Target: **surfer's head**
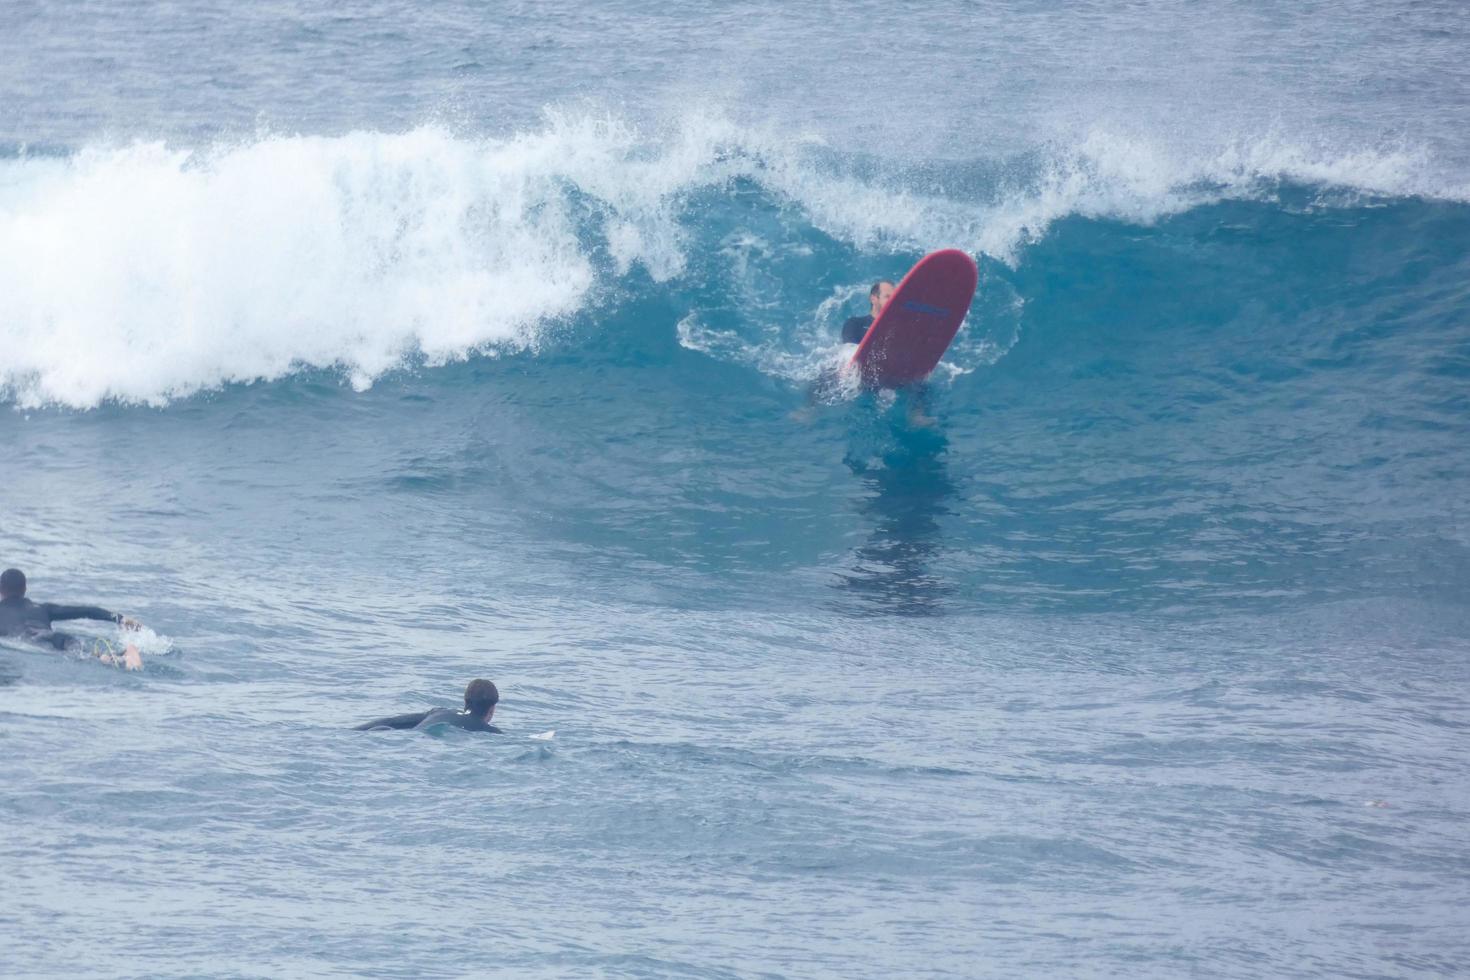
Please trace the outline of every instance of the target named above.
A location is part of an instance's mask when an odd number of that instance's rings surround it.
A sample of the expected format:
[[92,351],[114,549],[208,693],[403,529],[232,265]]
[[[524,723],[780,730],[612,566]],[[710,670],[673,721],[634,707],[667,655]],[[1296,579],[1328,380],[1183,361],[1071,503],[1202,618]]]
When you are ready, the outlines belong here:
[[475,679],[469,683],[464,693],[465,710],[475,717],[488,720],[498,702],[499,696],[497,687],[492,681],[485,679]]
[[895,290],[894,283],[885,280],[874,283],[870,290],[870,302],[872,314],[875,318],[880,315]]
[[0,598],[24,597],[26,591],[27,583],[24,573],[18,569],[10,568],[0,574]]

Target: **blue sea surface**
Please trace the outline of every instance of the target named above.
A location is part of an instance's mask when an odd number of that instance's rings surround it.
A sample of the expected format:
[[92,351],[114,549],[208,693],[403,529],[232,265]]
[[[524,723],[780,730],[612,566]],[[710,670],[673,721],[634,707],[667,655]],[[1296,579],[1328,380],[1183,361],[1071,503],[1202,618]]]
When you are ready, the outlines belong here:
[[[35,600],[98,603],[144,621],[140,675],[0,638],[0,973],[6,976],[1231,977],[1464,976],[1470,968],[1470,22],[1455,2],[1225,3],[746,3],[60,2],[9,0],[0,18],[0,565],[25,569]],[[839,325],[864,309],[869,286],[945,246],[977,257],[981,283],[967,321],[912,418],[912,398],[821,383],[847,356]],[[351,731],[382,715],[457,704],[466,681],[497,682],[499,735]],[[76,632],[117,644],[111,625],[77,623]]]

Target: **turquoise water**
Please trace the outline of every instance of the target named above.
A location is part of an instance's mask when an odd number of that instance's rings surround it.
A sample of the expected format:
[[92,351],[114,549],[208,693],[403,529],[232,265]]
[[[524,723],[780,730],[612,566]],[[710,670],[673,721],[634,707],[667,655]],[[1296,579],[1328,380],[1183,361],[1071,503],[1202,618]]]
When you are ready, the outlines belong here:
[[[148,670],[136,677],[0,640],[1,971],[8,975],[1030,976],[1451,976],[1467,968],[1470,682],[1470,145],[1464,132],[1466,26],[1455,5],[926,6],[899,32],[887,7],[433,6],[18,5],[0,15],[0,563],[27,569],[35,599],[102,603],[142,618]],[[836,334],[873,282],[949,245],[977,255],[982,279],[969,319],[931,387],[932,429],[911,426],[901,398],[807,390],[844,355]],[[455,701],[473,676],[497,680],[504,737],[351,732],[361,720]]]

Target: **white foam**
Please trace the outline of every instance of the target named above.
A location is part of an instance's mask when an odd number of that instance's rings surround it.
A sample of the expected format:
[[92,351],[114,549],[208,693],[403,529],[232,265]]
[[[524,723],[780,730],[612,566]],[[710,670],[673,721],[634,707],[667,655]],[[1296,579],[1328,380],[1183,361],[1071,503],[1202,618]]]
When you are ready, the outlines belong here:
[[1355,203],[1354,195],[1415,196],[1470,203],[1470,186],[1439,168],[1427,151],[1406,146],[1346,149],[1300,145],[1274,134],[1185,150],[1161,141],[1092,128],[1071,140],[1047,147],[1041,166],[1024,173],[985,201],[960,200],[852,179],[825,179],[811,169],[780,158],[769,170],[768,183],[806,207],[817,224],[859,246],[920,251],[949,245],[1014,264],[1022,247],[1040,238],[1057,219],[1072,215],[1110,218],[1145,224],[1221,199],[1270,198],[1284,182],[1319,186],[1352,193],[1338,203]]
[[[1430,156],[1410,148],[1312,148],[1269,136],[1180,153],[1162,142],[1095,129],[1037,155],[1045,162],[974,198],[913,189],[900,177],[844,177],[820,162],[809,136],[740,129],[718,116],[696,113],[655,134],[595,112],[550,112],[543,127],[507,138],[465,138],[433,125],[400,134],[357,133],[335,138],[273,136],[190,151],[155,143],[90,147],[69,158],[0,160],[0,394],[22,407],[56,404],[86,408],[110,399],[154,404],[224,384],[273,379],[304,367],[336,369],[359,389],[414,356],[433,364],[477,353],[534,348],[546,326],[586,310],[618,284],[599,281],[598,249],[605,248],[615,278],[639,267],[658,283],[684,274],[701,215],[686,212],[690,193],[748,177],[786,203],[799,218],[863,250],[909,253],[949,245],[1015,263],[1026,245],[1066,214],[1104,216],[1145,223],[1221,197],[1269,195],[1282,180],[1331,185],[1368,193],[1470,199],[1470,191],[1439,174]],[[846,300],[835,296],[798,325],[795,348],[706,329],[697,310],[678,325],[681,343],[753,363],[771,374],[808,379],[838,357],[831,343]],[[792,325],[765,324],[789,340]]]
[[506,140],[464,140],[433,126],[398,135],[356,134],[339,138],[277,137],[190,153],[155,144],[87,149],[70,159],[0,162],[0,383],[22,407],[53,403],[89,408],[107,399],[153,403],[221,384],[276,378],[301,367],[337,367],[359,388],[416,354],[435,364],[473,352],[532,346],[543,326],[583,308],[596,282],[589,246],[579,239],[567,189],[574,184],[598,198],[619,269],[643,262],[656,279],[678,274],[683,259],[678,230],[666,205],[668,183],[680,187],[679,158],[628,162],[632,134],[598,120],[551,120],[543,131]]
[[[749,341],[738,331],[715,328],[704,324],[697,313],[692,313],[680,319],[676,325],[677,339],[681,346],[727,362],[747,365],[769,376],[804,384],[825,376],[839,377],[841,368],[849,361],[855,348],[849,344],[798,339],[788,345],[783,337],[767,336],[757,341]],[[858,390],[854,379],[851,394]]]

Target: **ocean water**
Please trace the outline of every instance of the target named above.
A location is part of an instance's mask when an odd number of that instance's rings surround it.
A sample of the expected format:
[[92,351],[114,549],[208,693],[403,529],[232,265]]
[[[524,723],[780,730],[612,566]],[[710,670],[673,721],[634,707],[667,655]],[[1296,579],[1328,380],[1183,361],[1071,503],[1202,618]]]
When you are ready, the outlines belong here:
[[[0,973],[7,976],[1230,977],[1452,977],[1470,972],[1470,28],[1458,2],[847,4],[99,3],[8,0],[0,10],[0,565],[26,569],[34,599],[98,603],[142,619],[146,671],[136,676],[0,639]],[[869,288],[941,246],[974,253],[982,279],[966,325],[930,386],[931,428],[910,424],[904,396],[809,390],[846,355],[836,336]],[[456,701],[474,676],[498,682],[502,736],[353,732],[362,720]]]

